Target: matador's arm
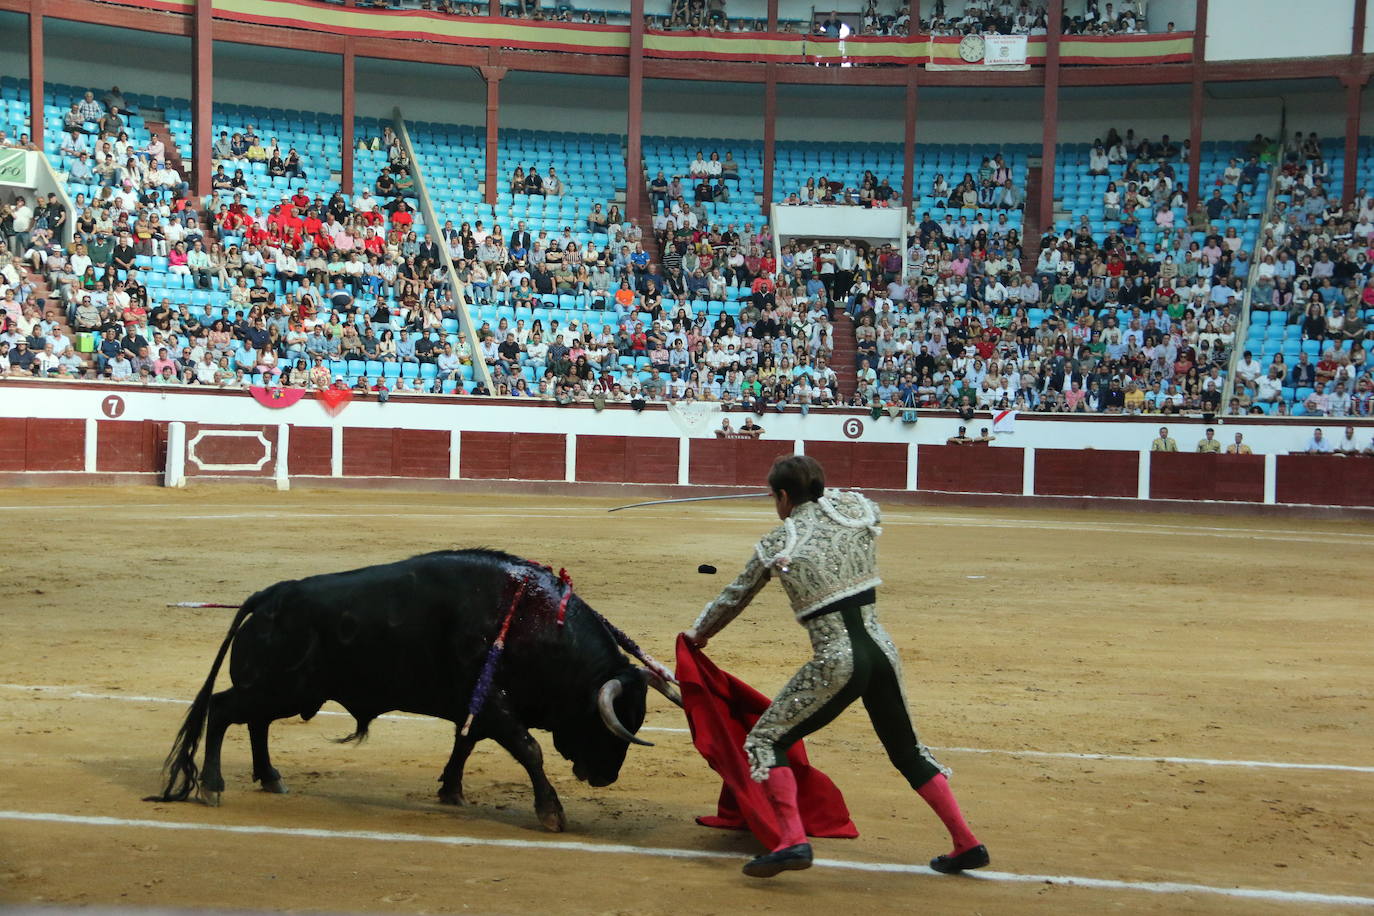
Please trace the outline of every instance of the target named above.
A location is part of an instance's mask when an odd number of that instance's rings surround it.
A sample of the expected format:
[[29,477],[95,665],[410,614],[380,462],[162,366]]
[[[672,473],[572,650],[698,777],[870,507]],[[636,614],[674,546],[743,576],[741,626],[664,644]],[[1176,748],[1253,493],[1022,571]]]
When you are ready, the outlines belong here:
[[732,621],[752,600],[771,578],[771,568],[760,560],[757,549],[752,552],[746,566],[736,579],[721,592],[719,596],[706,606],[693,625],[692,632],[695,637],[703,642],[716,634]]

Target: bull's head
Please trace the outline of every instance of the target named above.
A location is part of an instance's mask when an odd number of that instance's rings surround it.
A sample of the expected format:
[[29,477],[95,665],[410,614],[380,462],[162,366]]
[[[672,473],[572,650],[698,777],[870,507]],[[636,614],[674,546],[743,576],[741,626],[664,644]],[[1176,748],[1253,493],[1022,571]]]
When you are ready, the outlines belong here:
[[622,671],[599,686],[594,697],[588,697],[587,720],[572,732],[579,737],[561,742],[555,732],[555,742],[560,752],[573,761],[573,772],[576,777],[598,787],[615,783],[630,744],[653,746],[650,742],[635,736],[645,718],[647,695],[647,687],[651,685],[681,706],[680,698],[660,680],[645,669],[631,668]]

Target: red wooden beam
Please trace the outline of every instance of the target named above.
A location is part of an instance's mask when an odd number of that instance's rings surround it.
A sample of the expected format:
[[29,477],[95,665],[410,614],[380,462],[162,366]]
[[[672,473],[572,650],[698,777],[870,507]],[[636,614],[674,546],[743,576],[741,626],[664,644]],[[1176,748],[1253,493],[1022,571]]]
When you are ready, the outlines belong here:
[[765,67],[767,74],[764,87],[763,146],[763,169],[762,202],[765,214],[771,213],[771,208],[774,198],[774,186],[776,159],[777,84],[775,64],[769,64]]
[[1188,207],[1190,211],[1198,205],[1200,200],[1200,168],[1202,141],[1202,127],[1204,95],[1205,56],[1208,21],[1208,0],[1197,0],[1191,76],[1190,125],[1189,142],[1191,151],[1188,166]]
[[1044,68],[1044,77],[1041,194],[1039,213],[1042,228],[1053,224],[1055,183],[1054,178],[1057,137],[1060,43],[1062,28],[1063,0],[1050,0],[1047,17],[1046,56]]
[[196,0],[194,13],[192,93],[193,143],[192,186],[196,195],[201,198],[211,193],[213,127],[212,117],[214,33],[212,0]]
[[[762,204],[767,221],[771,221],[771,206],[773,202],[776,158],[777,80],[777,65],[769,62],[764,68],[763,172],[762,191]],[[777,33],[779,0],[768,0],[766,8],[768,29],[770,33]]]
[[[645,5],[643,0],[630,0],[630,43],[628,69],[627,139],[626,148],[626,216],[630,219],[639,219],[642,200],[646,190],[644,178],[642,148],[643,87],[645,76],[645,64],[643,54]],[[650,231],[651,227],[645,226],[644,231]]]
[[918,97],[918,67],[907,67],[907,79],[905,103],[904,165],[903,184],[901,191],[903,203],[909,208],[908,221],[912,221],[916,201],[914,181],[915,161],[915,149]]
[[41,150],[43,145],[45,84],[44,71],[44,0],[33,0],[29,9],[28,30],[29,75],[30,83],[30,140]]
[[[353,196],[354,150],[357,142],[355,135],[356,77],[356,63],[352,39],[345,39],[344,51],[341,57],[342,73],[342,101],[341,148],[342,154],[341,177],[341,189],[346,198]],[[349,6],[353,4],[354,0],[348,0]]]
[[1344,147],[1344,167],[1342,187],[1342,200],[1348,204],[1353,201],[1356,189],[1359,139],[1361,127],[1362,94],[1367,77],[1363,68],[1364,37],[1366,26],[1367,7],[1365,2],[1357,0],[1354,9],[1350,62],[1350,72],[1345,80],[1346,92],[1346,131]]
[[498,163],[500,108],[499,94],[501,81],[508,71],[506,67],[496,64],[500,59],[498,52],[493,51],[492,56],[493,64],[478,69],[486,84],[487,95],[486,104],[486,136],[484,201],[488,204],[495,204],[497,200],[499,177],[497,173]]

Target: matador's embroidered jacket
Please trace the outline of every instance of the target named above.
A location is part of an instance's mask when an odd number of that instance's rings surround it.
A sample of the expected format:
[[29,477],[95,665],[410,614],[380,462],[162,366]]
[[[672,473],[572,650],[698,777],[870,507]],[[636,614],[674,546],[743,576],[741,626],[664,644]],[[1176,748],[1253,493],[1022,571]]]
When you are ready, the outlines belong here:
[[779,577],[798,621],[828,604],[880,585],[873,540],[881,533],[878,504],[853,491],[832,491],[831,495],[796,506],[790,517],[760,540],[742,574],[702,611],[693,628],[701,638],[712,637],[733,620],[774,575]]

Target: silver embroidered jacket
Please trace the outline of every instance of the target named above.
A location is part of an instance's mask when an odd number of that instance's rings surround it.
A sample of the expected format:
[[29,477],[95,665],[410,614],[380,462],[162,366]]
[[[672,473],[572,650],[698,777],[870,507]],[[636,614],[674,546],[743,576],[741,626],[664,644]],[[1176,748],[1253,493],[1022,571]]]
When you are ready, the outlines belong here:
[[875,538],[880,534],[878,505],[855,491],[832,491],[830,495],[797,506],[788,519],[761,539],[740,576],[703,610],[693,627],[701,637],[711,637],[733,620],[774,575],[779,577],[798,620],[814,610],[882,584],[877,572]]

